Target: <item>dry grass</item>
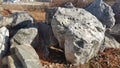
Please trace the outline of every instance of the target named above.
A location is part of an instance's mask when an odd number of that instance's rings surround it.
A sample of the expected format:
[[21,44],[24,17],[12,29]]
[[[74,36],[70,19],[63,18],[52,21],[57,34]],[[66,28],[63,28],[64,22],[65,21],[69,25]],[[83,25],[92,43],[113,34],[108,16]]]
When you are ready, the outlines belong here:
[[45,12],[35,11],[30,11],[28,12],[37,22],[42,21],[46,20],[45,19],[46,12],[45,14]]
[[0,15],[1,14],[4,16],[8,16],[12,13],[8,10],[4,9],[3,11],[0,11]]
[[[34,18],[36,22],[43,21],[45,21],[45,17],[46,13],[41,11],[31,11],[25,10],[26,11]],[[0,11],[0,15],[1,14],[4,16],[11,16],[9,15],[13,13],[11,13],[12,10],[17,11],[25,11],[23,10],[25,9],[17,8],[18,9],[14,8],[8,8],[10,9],[5,9],[2,11]]]

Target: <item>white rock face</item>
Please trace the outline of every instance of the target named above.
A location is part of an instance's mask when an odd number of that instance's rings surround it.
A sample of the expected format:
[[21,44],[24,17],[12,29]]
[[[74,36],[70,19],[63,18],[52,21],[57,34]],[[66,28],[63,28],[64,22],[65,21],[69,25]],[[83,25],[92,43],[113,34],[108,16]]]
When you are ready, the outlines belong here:
[[85,9],[77,8],[58,8],[58,9],[53,18],[51,24],[53,32],[59,43],[59,46],[64,49],[65,49],[65,55],[67,60],[73,64],[79,65],[77,64],[83,64],[87,62],[93,57],[94,57],[99,50],[103,40],[104,40],[104,35],[105,29],[100,21],[96,20],[98,19],[90,13],[84,10]]
[[115,23],[114,14],[112,8],[102,0],[96,0],[87,7],[85,9],[97,17],[103,24],[104,25],[108,28],[109,28],[113,27]]
[[1,58],[5,55],[7,50],[8,50],[8,46],[9,36],[9,32],[7,28],[5,27],[1,27],[0,30],[0,58]]

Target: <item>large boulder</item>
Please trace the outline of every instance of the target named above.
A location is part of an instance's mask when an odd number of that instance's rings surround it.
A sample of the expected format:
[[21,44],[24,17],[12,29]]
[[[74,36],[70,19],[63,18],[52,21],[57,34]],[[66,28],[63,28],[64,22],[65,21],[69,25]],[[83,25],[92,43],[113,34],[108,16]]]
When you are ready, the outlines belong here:
[[97,18],[90,13],[84,10],[85,9],[77,8],[61,8],[59,7],[52,20],[51,24],[53,32],[59,43],[59,46],[64,49],[65,49],[65,53],[66,59],[70,62],[74,64],[81,64],[79,63],[83,64],[87,62],[96,55],[100,48],[102,43],[104,42],[102,42],[104,39],[104,35],[105,29],[102,24],[98,19],[97,21]]
[[32,46],[27,44],[26,45],[22,45],[18,46],[15,47],[15,54],[18,58],[22,64],[24,68],[42,68],[42,64],[40,62],[39,57],[34,49],[35,48],[30,47]]
[[11,40],[11,45],[14,46],[18,45],[31,44],[33,47],[37,45],[37,43],[35,43],[38,32],[38,30],[36,28],[32,27],[31,28],[27,28],[18,30],[16,34],[15,34]]
[[97,17],[103,24],[104,25],[108,28],[109,28],[113,27],[115,23],[114,14],[112,8],[102,0],[95,0],[95,1],[86,7],[85,9]]
[[8,51],[9,45],[8,46],[9,40],[9,32],[7,28],[5,27],[1,27],[0,30],[0,59],[3,58],[7,51]]

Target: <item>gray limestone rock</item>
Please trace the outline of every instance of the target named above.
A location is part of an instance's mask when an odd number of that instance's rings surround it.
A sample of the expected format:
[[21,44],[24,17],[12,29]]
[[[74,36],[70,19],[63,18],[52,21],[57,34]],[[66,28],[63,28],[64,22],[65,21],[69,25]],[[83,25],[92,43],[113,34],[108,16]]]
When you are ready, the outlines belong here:
[[0,18],[0,27],[6,26],[10,26],[11,22],[12,23],[14,19],[10,17],[5,17],[1,15]]
[[10,16],[10,17],[14,19],[12,23],[11,22],[11,27],[13,27],[17,26],[17,28],[20,27],[26,27],[30,25],[32,25],[30,24],[34,22],[34,19],[26,12],[16,12],[14,13]]
[[30,24],[34,22],[34,19],[26,12],[14,12],[13,14],[7,17],[1,16],[0,17],[0,27],[5,26],[14,27],[18,28],[22,27],[26,27],[30,25],[32,25]]
[[110,33],[114,38],[115,36],[115,38],[120,44],[120,24],[115,24],[115,26],[109,31],[109,35]]
[[9,30],[5,27],[1,27],[0,30],[0,59],[5,55],[8,50],[9,44],[8,46],[9,40]]
[[120,24],[116,24],[109,32],[111,34],[116,35],[120,35]]
[[107,48],[120,48],[120,43],[117,41],[116,40],[114,37],[108,34],[106,34],[104,43],[104,47]]
[[[36,43],[35,43],[38,32],[39,31],[35,28],[31,27],[32,28],[27,28],[18,30],[16,34],[15,34],[11,40],[11,45],[15,46],[18,45],[31,44],[33,47],[37,45]],[[33,43],[34,43],[34,44],[33,45]]]
[[6,28],[7,26],[10,32],[10,37],[12,37],[19,29],[24,28],[30,27],[31,25],[34,21],[34,19],[26,12],[15,12],[9,16],[5,17],[1,15],[0,18],[0,27],[6,26]]
[[95,0],[95,1],[86,7],[85,9],[91,13],[99,19],[103,24],[104,25],[108,28],[109,28],[113,27],[115,23],[114,14],[112,8],[102,0]]
[[42,68],[42,64],[40,62],[39,57],[33,47],[30,46],[32,45],[25,44],[27,45],[23,45],[17,46],[15,48],[15,54],[18,58],[22,64],[24,68]]
[[59,7],[54,16],[51,23],[52,29],[55,36],[59,43],[59,46],[65,50],[65,55],[67,60],[73,64],[78,65],[78,64],[82,64],[86,63],[92,58],[96,55],[100,48],[102,43],[103,43],[104,37],[105,29],[100,21],[94,16],[90,13],[83,9],[79,8],[61,8]]

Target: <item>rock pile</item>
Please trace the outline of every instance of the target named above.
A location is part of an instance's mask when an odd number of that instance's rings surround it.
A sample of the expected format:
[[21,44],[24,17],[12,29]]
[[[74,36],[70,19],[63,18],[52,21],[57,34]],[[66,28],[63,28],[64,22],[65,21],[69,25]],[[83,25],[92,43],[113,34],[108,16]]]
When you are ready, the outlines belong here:
[[[3,60],[3,65],[6,64],[8,65],[8,68],[19,68],[17,67],[23,68],[21,67],[28,68],[32,67],[37,68],[41,68],[42,66],[40,62],[39,63],[39,58],[34,48],[36,45],[37,47],[36,40],[40,40],[37,38],[38,32],[38,30],[35,26],[34,28],[32,23],[35,22],[32,20],[34,20],[28,13],[24,12],[16,12],[11,15],[7,17],[5,17],[1,16],[0,25],[1,23],[0,34],[1,40],[0,44],[1,43],[0,47],[1,45],[0,52],[0,59],[5,59],[7,60]],[[3,57],[8,54],[10,49],[10,53],[11,52],[9,56]],[[10,31],[10,35],[9,37],[9,33]],[[14,63],[15,62],[17,63]],[[36,64],[33,64],[34,63]]]
[[[72,7],[74,8],[69,7],[69,4],[67,8],[66,9],[67,4],[64,8],[52,8],[52,10],[50,9],[53,13],[51,15],[49,11],[47,17],[49,19],[50,19],[48,23],[49,24],[52,26],[53,32],[55,36],[59,43],[59,46],[63,49],[65,50],[65,55],[67,60],[72,63],[75,64],[83,64],[89,61],[89,59],[91,59],[93,55],[97,54],[98,51],[102,49],[103,51],[106,48],[119,48],[120,46],[119,42],[113,37],[112,38],[112,33],[114,32],[110,33],[106,28],[107,28],[109,28],[111,30],[111,28],[114,29],[115,21],[114,14],[112,8],[102,0],[95,0],[95,1],[86,7],[85,10],[78,8]],[[112,31],[117,31],[117,29],[113,30]],[[94,42],[92,42],[92,37],[93,39]],[[97,41],[98,39],[99,36],[99,41]],[[93,14],[94,16],[90,15]],[[91,14],[88,13],[90,12]],[[89,47],[91,46],[92,48]],[[95,19],[94,17],[95,15]],[[106,27],[105,29],[105,25]],[[90,48],[90,52],[89,50]],[[93,48],[93,52],[92,50]],[[85,11],[86,10],[88,11]],[[96,45],[98,46],[95,46]]]
[[2,61],[3,65],[7,65],[8,67],[9,68],[43,68],[42,64],[39,61],[39,57],[36,52],[35,50],[39,49],[40,48],[43,53],[43,57],[49,57],[49,49],[51,46],[56,47],[63,50],[63,52],[67,61],[75,65],[83,64],[88,63],[90,59],[91,59],[97,55],[98,51],[103,50],[106,48],[120,48],[120,39],[116,37],[120,37],[120,29],[119,31],[120,26],[119,22],[115,23],[115,20],[117,20],[117,18],[114,19],[114,15],[113,11],[114,11],[116,15],[120,13],[116,11],[115,7],[112,8],[102,0],[95,0],[94,2],[89,5],[84,9],[82,8],[78,8],[74,7],[71,3],[67,3],[64,7],[57,7],[50,9],[47,10],[46,22],[41,22],[35,23],[33,18],[26,12],[15,12],[10,15],[11,16],[5,17],[1,15],[0,16],[0,39],[1,37],[0,44],[0,59],[2,59]]

